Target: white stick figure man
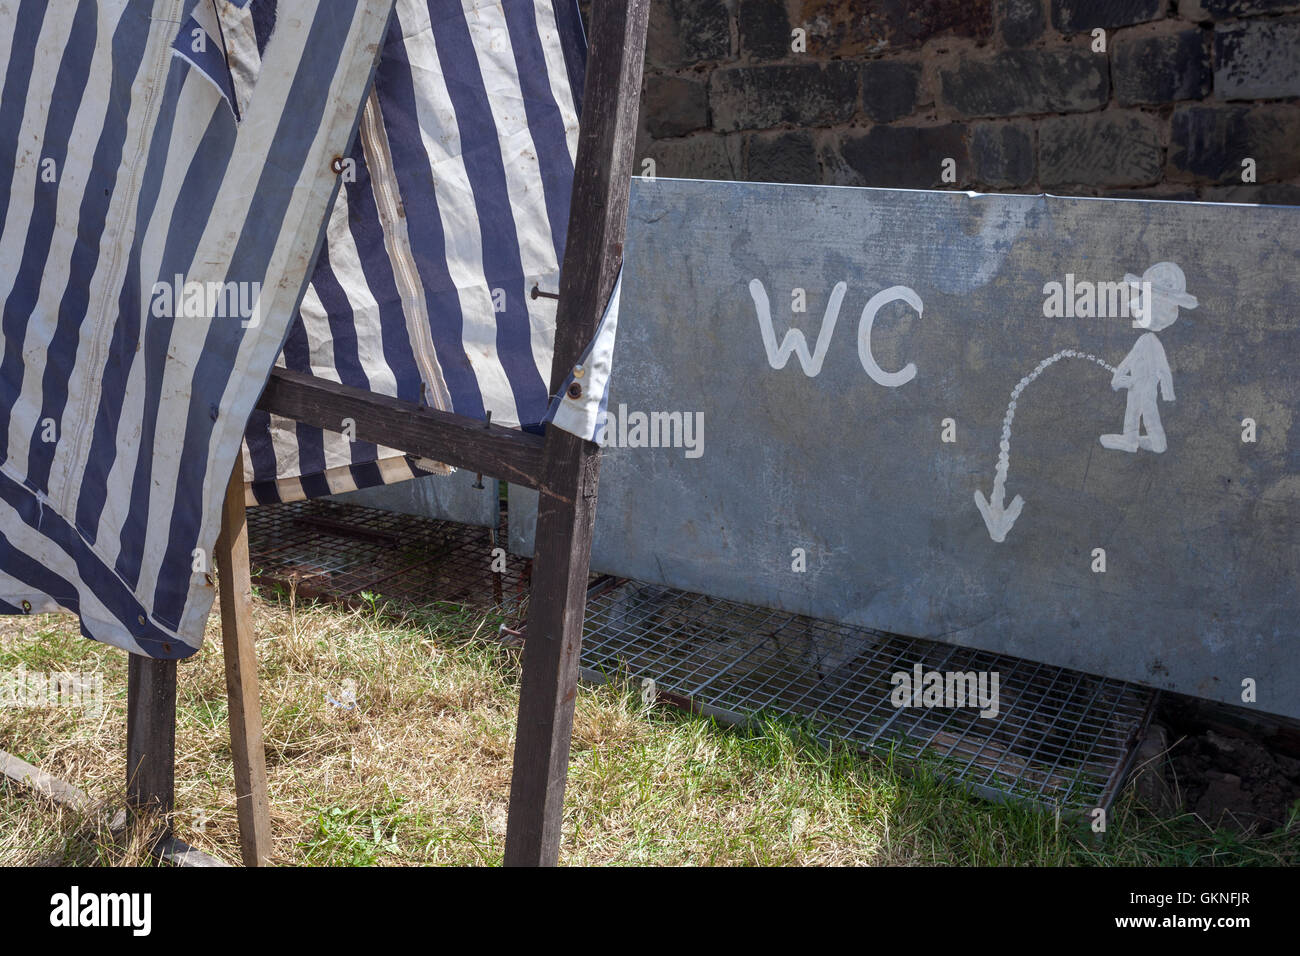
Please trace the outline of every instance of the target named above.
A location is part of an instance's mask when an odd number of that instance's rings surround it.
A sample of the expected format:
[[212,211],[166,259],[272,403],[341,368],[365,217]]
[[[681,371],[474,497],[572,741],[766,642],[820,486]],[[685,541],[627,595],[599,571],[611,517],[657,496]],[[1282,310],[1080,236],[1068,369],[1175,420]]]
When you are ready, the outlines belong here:
[[1132,288],[1135,319],[1133,328],[1147,329],[1112,375],[1111,385],[1114,390],[1127,389],[1128,394],[1122,434],[1105,434],[1100,436],[1101,445],[1109,449],[1136,452],[1139,448],[1158,453],[1166,451],[1167,443],[1158,410],[1158,397],[1170,402],[1175,400],[1171,372],[1164,349],[1155,333],[1171,325],[1177,320],[1180,308],[1195,309],[1198,300],[1185,291],[1185,276],[1180,267],[1172,262],[1160,262],[1148,268],[1140,279],[1132,274],[1126,274],[1125,280]]

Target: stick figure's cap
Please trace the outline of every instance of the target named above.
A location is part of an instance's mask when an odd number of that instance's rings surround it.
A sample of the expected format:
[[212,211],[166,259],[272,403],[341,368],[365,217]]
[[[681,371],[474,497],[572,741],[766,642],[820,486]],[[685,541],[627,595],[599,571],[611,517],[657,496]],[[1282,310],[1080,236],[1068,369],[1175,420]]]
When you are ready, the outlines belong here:
[[1175,263],[1166,261],[1157,263],[1148,268],[1140,278],[1133,274],[1125,274],[1125,282],[1134,285],[1149,283],[1153,297],[1162,298],[1182,308],[1193,309],[1197,307],[1198,301],[1196,297],[1187,293],[1185,276],[1181,268]]

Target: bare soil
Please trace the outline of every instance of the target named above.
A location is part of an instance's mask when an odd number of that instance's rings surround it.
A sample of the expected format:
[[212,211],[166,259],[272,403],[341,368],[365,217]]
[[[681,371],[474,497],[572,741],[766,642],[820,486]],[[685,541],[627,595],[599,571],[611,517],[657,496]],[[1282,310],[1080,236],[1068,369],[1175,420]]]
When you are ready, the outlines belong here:
[[1269,832],[1285,825],[1300,809],[1300,760],[1294,736],[1267,724],[1253,728],[1205,711],[1204,707],[1172,699],[1162,705],[1152,728],[1164,727],[1170,744],[1162,770],[1173,794],[1174,808],[1193,812],[1209,824],[1239,831]]

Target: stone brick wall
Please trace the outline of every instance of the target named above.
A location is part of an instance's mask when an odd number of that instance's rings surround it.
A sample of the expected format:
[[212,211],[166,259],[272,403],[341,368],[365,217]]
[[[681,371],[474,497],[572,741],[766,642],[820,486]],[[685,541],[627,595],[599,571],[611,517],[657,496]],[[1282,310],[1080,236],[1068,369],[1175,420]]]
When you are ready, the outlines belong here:
[[[833,184],[1300,203],[1300,0],[653,0],[637,159],[653,158],[656,175]],[[794,51],[796,27],[806,31],[806,51]],[[1253,160],[1254,183],[1243,181],[1245,159]]]

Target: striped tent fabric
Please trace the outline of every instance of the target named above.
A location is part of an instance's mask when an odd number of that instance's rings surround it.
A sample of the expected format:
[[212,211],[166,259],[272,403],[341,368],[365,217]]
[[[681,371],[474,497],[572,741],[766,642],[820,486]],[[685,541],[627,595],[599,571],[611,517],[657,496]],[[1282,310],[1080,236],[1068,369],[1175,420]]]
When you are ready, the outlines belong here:
[[247,107],[260,70],[262,56],[275,24],[278,0],[219,0],[219,2],[199,2],[184,22],[172,46],[172,54],[186,60],[214,85],[238,121]]
[[[585,45],[575,0],[399,0],[326,229],[326,240],[278,364],[358,388],[503,425],[537,428],[550,417],[548,391],[558,289],[576,152]],[[248,424],[245,469],[249,504],[317,497],[447,471],[443,466],[350,438],[343,429],[327,432],[257,411]]]
[[[3,345],[0,370],[0,611],[17,614],[61,609],[80,613],[84,634],[152,657],[185,657],[198,648],[214,595],[208,556],[217,536],[222,496],[253,407],[296,316],[338,184],[333,158],[348,154],[392,14],[392,0],[9,0],[0,5],[0,299]],[[199,34],[211,45],[214,29],[223,58],[199,58],[193,44]]]

